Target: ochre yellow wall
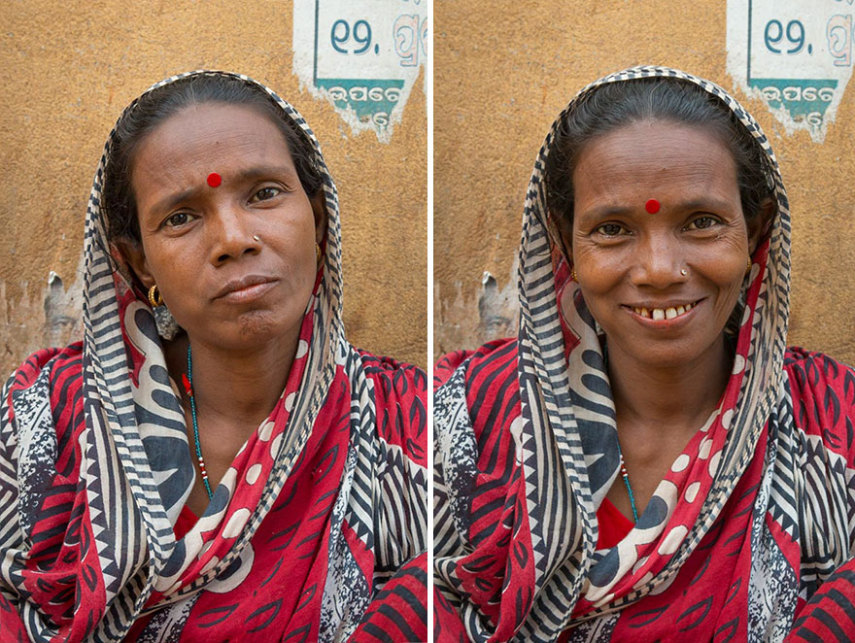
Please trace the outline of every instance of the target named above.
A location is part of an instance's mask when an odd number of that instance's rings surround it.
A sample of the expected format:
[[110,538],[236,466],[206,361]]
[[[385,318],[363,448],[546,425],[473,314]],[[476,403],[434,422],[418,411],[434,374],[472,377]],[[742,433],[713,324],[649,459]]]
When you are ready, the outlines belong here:
[[[426,351],[426,106],[422,80],[417,81],[389,144],[379,143],[373,131],[354,135],[328,102],[311,97],[292,72],[292,2],[265,0],[246,2],[167,0],[149,2],[58,0],[12,0],[0,4],[0,62],[4,77],[0,101],[0,363],[0,371],[8,372],[34,349],[80,336],[79,321],[62,317],[74,287],[81,251],[85,211],[92,180],[106,137],[123,107],[152,83],[175,73],[204,67],[242,72],[270,86],[298,108],[317,134],[339,190],[343,225],[345,322],[349,338],[354,345],[426,366]],[[52,327],[45,322],[48,272],[56,271],[64,284],[48,302]]]
[[[709,78],[732,92],[735,85],[726,72],[726,3],[719,0],[699,0],[690,3],[583,0],[539,2],[448,0],[434,4],[435,121],[434,160],[435,354],[464,347],[474,347],[492,337],[516,333],[512,302],[516,296],[512,263],[517,250],[524,194],[536,154],[553,119],[582,86],[612,71],[639,64],[666,64]],[[735,93],[764,128],[778,156],[790,199],[793,218],[793,269],[790,343],[801,344],[855,365],[855,214],[855,83],[850,83],[823,143],[814,143],[804,130],[788,136],[763,103]],[[496,280],[482,288],[485,270]],[[851,11],[844,2],[840,12]]]

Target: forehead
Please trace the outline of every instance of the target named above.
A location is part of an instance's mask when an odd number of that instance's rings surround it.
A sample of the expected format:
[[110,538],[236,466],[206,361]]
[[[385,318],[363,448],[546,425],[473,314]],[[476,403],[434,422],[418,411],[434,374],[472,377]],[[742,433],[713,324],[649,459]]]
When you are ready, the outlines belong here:
[[283,134],[267,114],[251,106],[214,103],[204,103],[183,108],[163,121],[141,141],[132,160],[131,185],[140,218],[159,215],[168,205],[183,200],[176,195],[200,194],[207,184],[207,178],[213,171],[222,177],[223,187],[216,190],[217,194],[241,187],[240,177],[269,173],[275,168],[277,175],[287,177],[299,186],[299,177]]
[[587,143],[578,155],[572,176],[577,212],[587,206],[590,201],[614,201],[614,205],[624,205],[627,200],[634,202],[641,198],[662,198],[660,194],[696,198],[707,193],[711,196],[732,195],[733,191],[738,192],[736,165],[729,147],[713,129],[706,127],[661,120],[644,120],[625,125],[593,139]]
[[134,153],[132,166],[136,171],[144,162],[181,161],[193,162],[212,154],[233,153],[247,154],[254,151],[261,155],[291,156],[285,136],[271,116],[259,106],[210,102],[189,105],[168,116],[143,137]]

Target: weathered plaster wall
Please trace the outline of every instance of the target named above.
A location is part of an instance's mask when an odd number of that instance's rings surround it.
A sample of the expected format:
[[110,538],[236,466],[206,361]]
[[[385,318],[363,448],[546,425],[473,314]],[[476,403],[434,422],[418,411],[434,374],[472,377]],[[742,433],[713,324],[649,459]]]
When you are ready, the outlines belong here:
[[[367,349],[426,365],[426,113],[423,81],[416,82],[405,109],[388,143],[380,143],[373,131],[354,135],[329,102],[312,98],[292,73],[292,2],[272,0],[248,2],[169,0],[147,2],[58,0],[10,0],[0,4],[0,66],[4,71],[4,87],[0,98],[0,368],[7,373],[31,351],[49,344],[60,344],[80,335],[78,264],[81,256],[84,215],[92,178],[107,135],[123,107],[152,83],[177,72],[200,68],[239,70],[269,85],[297,106],[319,137],[327,163],[337,181],[342,207],[345,284],[345,321],[350,341]],[[47,285],[52,270],[60,280]]]
[[[435,353],[478,345],[491,338],[516,332],[515,263],[524,195],[534,159],[550,124],[571,97],[585,84],[610,72],[642,63],[666,64],[701,75],[733,91],[735,82],[726,73],[726,3],[714,0],[678,4],[664,0],[602,2],[598,0],[519,2],[500,0],[487,6],[472,0],[439,0],[434,8],[435,52],[435,172],[434,249]],[[793,270],[790,342],[826,352],[848,363],[855,363],[855,287],[850,276],[855,274],[855,227],[851,221],[855,202],[855,145],[855,88],[849,86],[821,145],[803,131],[788,135],[763,102],[735,93],[765,129],[779,158],[793,213]],[[833,6],[839,14],[853,11],[846,2]]]

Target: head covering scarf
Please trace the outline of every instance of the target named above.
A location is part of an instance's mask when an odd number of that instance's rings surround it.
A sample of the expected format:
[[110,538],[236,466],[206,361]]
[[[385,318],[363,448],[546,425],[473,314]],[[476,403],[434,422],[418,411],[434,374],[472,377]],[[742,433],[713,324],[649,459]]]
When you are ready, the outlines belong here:
[[[148,91],[193,75],[226,75],[262,89],[313,148],[313,163],[321,173],[328,222],[322,264],[305,314],[293,366],[279,403],[242,449],[216,489],[209,507],[184,537],[173,532],[195,479],[180,398],[169,379],[151,308],[134,291],[123,257],[109,249],[101,203],[102,182],[116,131],[111,132],[95,176],[85,224],[84,346],[37,353],[9,381],[2,395],[0,447],[0,631],[16,631],[32,640],[122,640],[136,622],[139,640],[178,640],[181,630],[224,640],[222,625],[265,639],[344,641],[358,626],[381,588],[389,595],[396,587],[386,582],[426,549],[424,373],[356,351],[345,339],[342,318],[341,232],[337,192],[314,134],[299,113],[271,90],[243,75],[201,70],[168,78]],[[426,583],[423,560],[403,572],[406,589],[423,597]],[[394,612],[392,625],[419,627],[412,612]],[[205,607],[204,618],[191,614],[197,603]]]
[[[435,395],[435,581],[438,592],[434,631],[478,641],[624,640],[631,636],[655,641],[681,633],[692,640],[781,640],[806,600],[835,567],[849,558],[852,541],[852,463],[845,439],[836,444],[827,432],[845,434],[855,415],[851,371],[827,358],[786,352],[790,275],[790,211],[775,156],[761,128],[739,103],[716,84],[670,68],[647,66],[616,72],[585,87],[556,119],[538,155],[526,195],[518,277],[521,313],[518,339],[495,342],[470,355],[456,354],[438,368],[445,381]],[[778,206],[769,230],[756,249],[743,286],[733,368],[718,408],[673,464],[630,533],[614,547],[599,549],[596,513],[619,474],[620,460],[614,404],[598,330],[551,232],[545,196],[544,168],[560,123],[584,97],[602,85],[653,77],[696,84],[729,108],[765,153],[764,170]],[[796,423],[793,416],[809,396],[836,400],[828,414],[818,405]]]

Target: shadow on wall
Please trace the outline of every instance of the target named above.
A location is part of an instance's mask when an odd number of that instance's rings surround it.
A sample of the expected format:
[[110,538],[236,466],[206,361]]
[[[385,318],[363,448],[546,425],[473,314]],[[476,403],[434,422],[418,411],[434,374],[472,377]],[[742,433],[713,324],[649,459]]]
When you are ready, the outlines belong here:
[[[449,352],[462,349],[474,349],[483,344],[492,340],[517,335],[519,312],[517,296],[517,263],[515,259],[504,287],[500,288],[497,280],[489,271],[484,271],[477,292],[470,295],[464,294],[464,284],[460,279],[455,282],[456,295],[453,301],[440,299],[437,282],[436,300],[440,302],[438,323],[435,333],[435,360]],[[470,313],[475,307],[477,299],[478,318],[473,318]]]
[[[45,287],[32,295],[29,282],[21,284],[21,296],[19,301],[13,303],[8,300],[6,282],[0,282],[0,342],[2,349],[0,356],[0,377],[4,383],[7,376],[32,352],[45,347],[60,347],[82,338],[82,301],[83,283],[77,279],[67,290],[58,275],[51,270]],[[82,258],[76,274],[82,275]]]

